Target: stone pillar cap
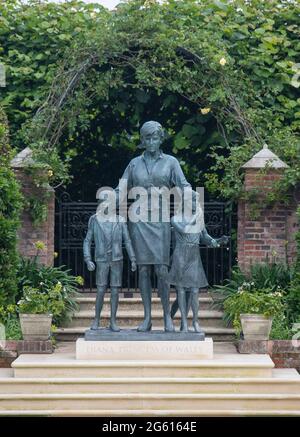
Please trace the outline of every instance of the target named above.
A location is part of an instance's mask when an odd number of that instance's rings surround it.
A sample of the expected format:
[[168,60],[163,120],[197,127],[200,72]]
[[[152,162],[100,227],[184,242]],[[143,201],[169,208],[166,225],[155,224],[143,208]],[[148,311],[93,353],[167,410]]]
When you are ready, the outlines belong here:
[[20,152],[12,159],[10,163],[11,167],[16,168],[23,168],[28,166],[34,164],[34,161],[32,157],[33,154],[31,149],[28,147],[27,147]]
[[242,168],[247,169],[259,169],[267,167],[275,169],[286,168],[290,167],[284,162],[268,148],[267,144],[264,144],[263,148],[258,152],[248,161],[242,166]]

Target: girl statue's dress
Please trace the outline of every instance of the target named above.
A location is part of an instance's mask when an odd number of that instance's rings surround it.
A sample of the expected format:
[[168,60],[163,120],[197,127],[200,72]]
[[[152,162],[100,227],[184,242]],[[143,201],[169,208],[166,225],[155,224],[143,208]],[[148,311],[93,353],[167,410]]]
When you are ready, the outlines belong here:
[[171,223],[173,227],[175,248],[174,249],[171,268],[169,274],[169,278],[170,284],[180,287],[189,288],[203,288],[208,286],[206,275],[203,266],[200,254],[199,243],[210,245],[213,239],[207,232],[205,228],[201,231],[196,233],[186,233],[183,229],[183,223],[176,222],[175,218],[172,216]]
[[201,328],[198,321],[199,303],[199,288],[208,287],[208,282],[202,264],[200,253],[199,243],[203,243],[216,248],[217,243],[207,232],[205,228],[203,211],[200,207],[195,215],[184,219],[177,216],[172,217],[171,222],[173,226],[175,248],[174,249],[172,263],[168,278],[170,284],[175,285],[177,293],[177,298],[172,307],[171,314],[174,316],[179,306],[181,314],[181,331],[188,332],[188,327],[187,317],[190,303],[193,311],[193,325],[196,332],[202,332]]

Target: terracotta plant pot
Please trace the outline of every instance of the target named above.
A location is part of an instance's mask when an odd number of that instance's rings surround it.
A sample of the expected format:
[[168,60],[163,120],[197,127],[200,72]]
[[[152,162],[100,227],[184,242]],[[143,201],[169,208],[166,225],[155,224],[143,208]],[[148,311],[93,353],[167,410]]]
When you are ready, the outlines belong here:
[[19,314],[20,321],[23,338],[25,340],[47,340],[50,338],[51,330],[52,318],[52,314]]
[[270,333],[272,325],[272,317],[267,317],[261,314],[241,314],[240,317],[244,339],[247,340],[268,340]]

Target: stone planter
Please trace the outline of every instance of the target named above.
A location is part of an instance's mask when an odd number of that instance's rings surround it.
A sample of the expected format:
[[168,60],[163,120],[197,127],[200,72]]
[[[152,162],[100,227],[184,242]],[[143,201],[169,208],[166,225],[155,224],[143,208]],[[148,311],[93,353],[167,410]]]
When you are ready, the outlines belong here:
[[19,314],[20,321],[23,338],[25,340],[47,340],[50,338],[51,330],[52,318],[52,314]]
[[268,340],[270,333],[272,325],[272,317],[267,317],[261,314],[241,314],[240,317],[244,339],[247,340]]

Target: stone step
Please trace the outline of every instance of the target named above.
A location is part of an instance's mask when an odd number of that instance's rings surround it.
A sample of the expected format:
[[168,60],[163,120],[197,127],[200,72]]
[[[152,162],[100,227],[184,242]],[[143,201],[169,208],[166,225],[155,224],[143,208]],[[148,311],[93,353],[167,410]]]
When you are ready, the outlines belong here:
[[[234,329],[225,327],[204,326],[203,330],[206,336],[211,337],[217,342],[221,342],[234,341],[236,338]],[[56,329],[55,333],[55,337],[57,341],[61,341],[72,342],[83,336],[88,327],[89,326],[78,326],[76,327],[61,327]],[[174,324],[177,331],[180,327],[180,320],[175,320]],[[154,328],[158,330],[163,330],[163,327],[161,325]]]
[[113,393],[173,393],[190,394],[203,393],[260,394],[266,393],[271,394],[300,394],[300,376],[295,369],[285,369],[284,375],[279,369],[274,369],[271,378],[248,378],[250,377],[238,378],[189,378],[185,377],[179,378],[161,377],[123,378],[104,378],[100,377],[94,378],[14,378],[12,374],[8,375],[1,375],[1,368],[0,371],[0,394],[44,394],[49,393],[53,394],[92,393],[104,394]]
[[[120,297],[119,300],[118,311],[142,311],[143,309],[142,299],[139,297],[128,298]],[[76,298],[80,311],[90,311],[95,309],[96,296],[91,297],[82,297]],[[212,309],[213,301],[212,297],[199,297],[199,304],[200,310],[208,310]],[[160,298],[156,297],[152,299],[152,310],[154,311],[163,309]],[[110,301],[109,297],[105,297],[104,300],[103,311],[110,311]],[[171,305],[176,298],[171,296],[170,301]]]
[[[130,327],[135,328],[143,321],[144,317],[143,311],[137,311],[119,310],[117,313],[117,322],[120,327]],[[199,317],[200,325],[204,327],[207,326],[220,327],[224,327],[223,313],[218,311],[209,310],[205,311],[199,311]],[[74,314],[72,319],[73,320],[62,325],[62,327],[77,327],[84,326],[89,327],[94,319],[95,315],[94,311],[80,311]],[[163,315],[162,311],[152,311],[152,323],[153,327],[161,326],[163,323]],[[104,327],[109,325],[110,315],[110,311],[103,311],[101,314],[101,321],[100,326]],[[181,318],[179,312],[175,315],[175,320],[180,320]],[[190,311],[189,319],[192,319],[192,315]]]
[[79,410],[89,412],[91,409],[100,411],[105,410],[111,412],[115,410],[122,410],[133,411],[140,410],[157,411],[166,410],[166,407],[172,411],[177,411],[179,415],[181,411],[196,411],[202,410],[214,412],[217,410],[236,410],[241,411],[258,410],[277,411],[279,410],[288,412],[293,411],[300,411],[300,394],[221,394],[217,393],[213,394],[162,394],[158,393],[144,394],[138,394],[134,393],[126,394],[82,394],[75,393],[71,394],[0,394],[0,410],[32,410],[36,411],[49,409],[52,410]]
[[14,371],[14,377],[19,378],[42,378],[55,377],[59,378],[72,377],[80,378],[83,377],[92,378],[96,377],[109,378],[155,377],[200,378],[208,377],[212,378],[223,377],[245,377],[249,376],[253,377],[268,378],[272,377],[272,372],[274,364],[268,355],[215,354],[214,359],[192,360],[114,360],[76,360],[74,354],[57,354],[40,356],[28,354],[29,355],[21,355],[11,364]]
[[300,410],[296,410],[292,411],[288,410],[235,410],[230,409],[216,410],[181,410],[180,412],[177,410],[164,409],[158,410],[112,410],[97,410],[93,409],[87,410],[80,410],[68,409],[70,410],[59,409],[53,410],[47,409],[45,410],[0,410],[0,416],[3,417],[65,417],[145,417],[215,417],[264,417],[268,416],[273,417],[296,417],[300,416]]
[[43,417],[123,417],[174,417],[253,417],[261,416],[282,417],[296,417],[300,416],[300,410],[276,410],[262,409],[258,410],[254,409],[248,410],[244,409],[200,410],[194,410],[190,409],[186,410],[172,410],[168,409],[150,410],[130,410],[126,409],[120,410],[99,410],[91,409],[87,410],[63,409],[57,409],[53,410],[49,409],[40,410],[4,410],[0,410],[0,416],[5,417],[30,417],[34,416]]
[[[141,298],[141,294],[139,289],[138,288],[136,289],[121,289],[119,293],[119,297],[122,298],[127,298],[132,299],[137,298]],[[213,289],[201,291],[199,291],[199,297],[204,298],[211,298],[213,297],[217,299],[217,298],[221,296],[219,292],[218,292]],[[96,298],[97,289],[91,289],[93,290],[88,292],[86,291],[81,292],[79,298],[82,297]],[[176,297],[176,292],[173,288],[170,291],[170,300],[175,299]],[[159,298],[157,291],[158,290],[153,290],[152,293],[152,299]],[[108,287],[107,291],[106,296],[109,296],[110,290]]]

